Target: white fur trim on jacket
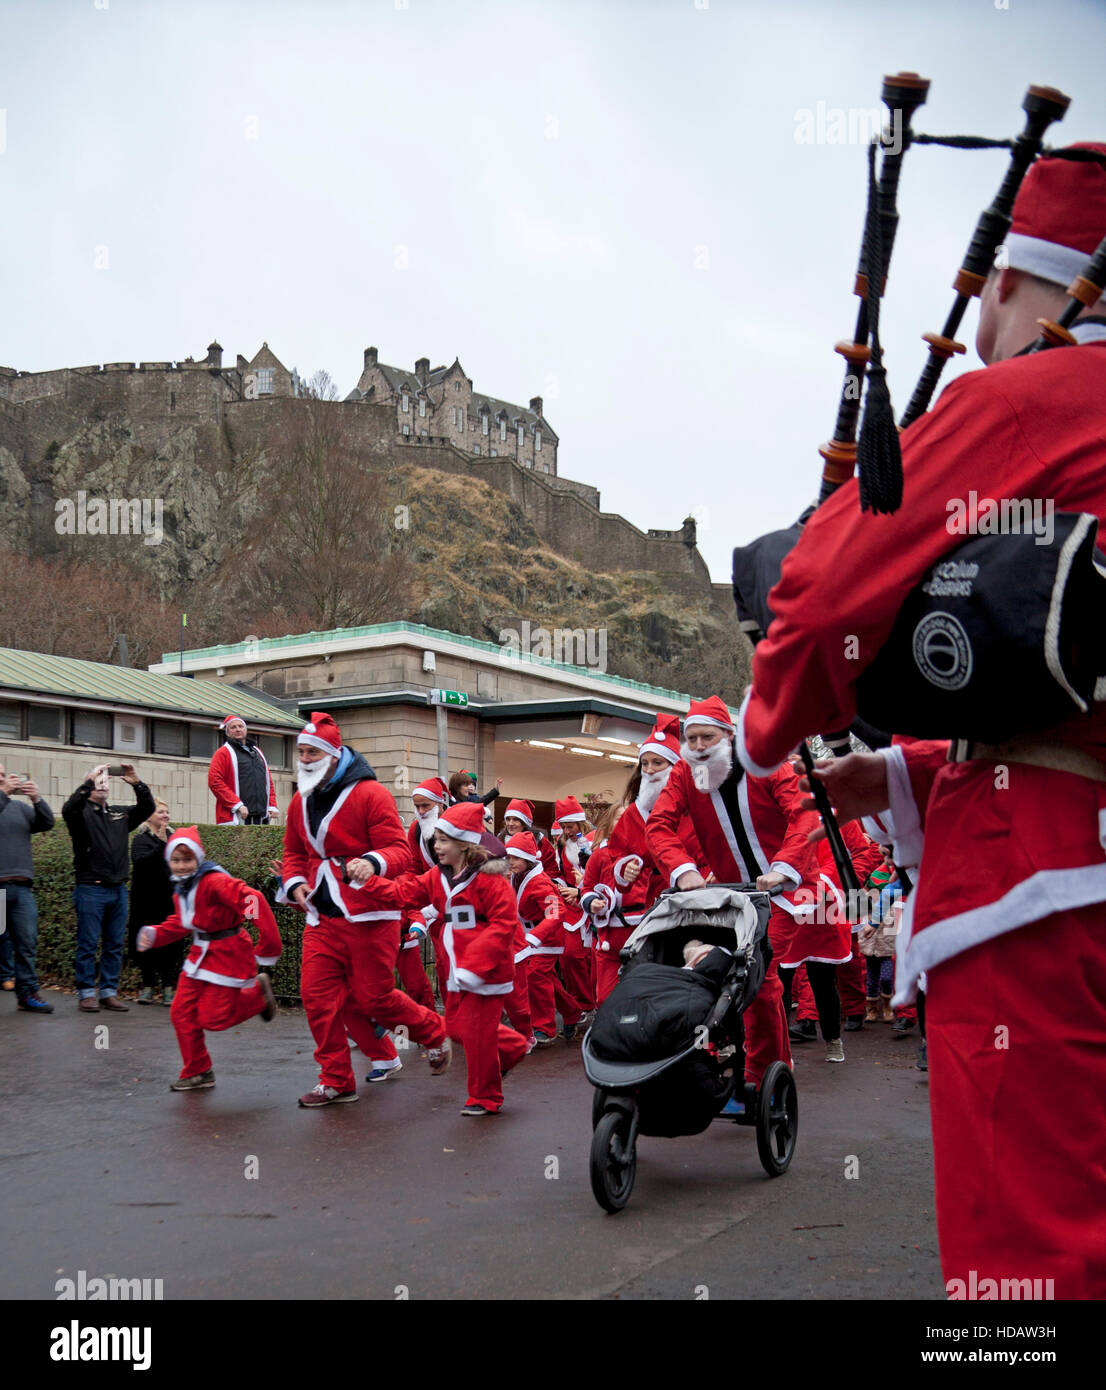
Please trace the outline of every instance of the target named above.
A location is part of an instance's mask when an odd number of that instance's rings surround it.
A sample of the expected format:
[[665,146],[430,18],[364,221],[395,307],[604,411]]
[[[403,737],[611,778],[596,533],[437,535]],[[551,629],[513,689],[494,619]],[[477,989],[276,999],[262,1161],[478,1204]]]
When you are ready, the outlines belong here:
[[920,810],[915,802],[905,757],[900,744],[878,750],[879,754],[886,762],[890,812],[893,819],[895,837],[893,848],[893,856],[896,863],[906,869],[918,867],[922,860],[923,836]]
[[635,863],[644,868],[644,862],[640,855],[632,854],[622,857],[616,861],[613,867],[613,873],[617,883],[623,887],[629,886],[631,881],[625,877],[625,870],[631,863]]

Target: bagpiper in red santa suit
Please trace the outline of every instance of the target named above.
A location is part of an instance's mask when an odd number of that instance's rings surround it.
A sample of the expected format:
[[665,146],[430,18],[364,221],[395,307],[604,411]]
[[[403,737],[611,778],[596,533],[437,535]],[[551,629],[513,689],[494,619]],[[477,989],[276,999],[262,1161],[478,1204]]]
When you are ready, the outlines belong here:
[[[1007,745],[952,746],[946,763],[939,743],[898,743],[876,755],[852,755],[818,772],[842,818],[891,809],[897,864],[921,864],[900,932],[896,1003],[906,1003],[924,971],[939,1242],[946,1288],[953,1298],[1031,1281],[1057,1299],[1106,1298],[1106,1056],[1103,1003],[1106,998],[1106,708],[1100,701],[1041,735],[1018,735]],[[1021,185],[1001,266],[985,282],[976,345],[987,369],[961,376],[946,388],[934,409],[902,434],[903,502],[895,515],[859,516],[856,482],[843,485],[809,520],[769,599],[776,619],[755,654],[753,685],[740,713],[740,756],[747,770],[764,775],[812,731],[846,727],[856,712],[856,683],[887,641],[906,597],[960,542],[947,524],[956,499],[1045,499],[1055,513],[1085,513],[1096,519],[1100,546],[1106,515],[1106,320],[1092,316],[1071,326],[1078,345],[1022,355],[1038,334],[1037,318],[1055,319],[1065,302],[1061,287],[1078,276],[1106,232],[1106,169],[1069,160],[1038,158]],[[1006,688],[995,701],[1017,701],[1021,692]],[[859,639],[848,660],[844,634]]]
[[[223,1031],[260,1014],[268,1022],[275,1014],[275,998],[267,975],[257,969],[274,965],[282,950],[276,921],[265,897],[206,858],[196,826],[174,831],[164,849],[174,884],[176,911],[160,924],[141,927],[135,942],[139,951],[158,948],[192,934],[192,944],[182,970],[170,1012],[182,1058],[181,1076],[170,1087],[177,1091],[208,1089],[216,1085],[211,1058],[204,1041],[204,1031]],[[260,935],[256,949],[242,919],[254,922]]]
[[512,992],[519,918],[515,893],[509,879],[506,859],[490,859],[483,830],[483,805],[479,802],[459,802],[445,811],[437,822],[436,841],[440,867],[420,875],[404,874],[395,882],[403,907],[427,919],[446,984],[446,1027],[451,1038],[463,1044],[467,1062],[469,1094],[462,1115],[483,1116],[497,1113],[503,1105],[502,1078],[528,1051],[529,1039],[499,1022],[505,997]]
[[[563,841],[557,852],[558,874],[553,880],[565,901],[565,951],[559,963],[566,990],[579,1004],[583,1014],[595,1009],[594,958],[590,917],[579,906],[579,893],[586,864],[587,847],[584,843],[583,827],[586,823],[586,814],[575,797],[568,797],[555,801],[555,817],[563,832]],[[566,1037],[571,1039],[576,1029],[566,1021]]]
[[[745,777],[733,754],[733,724],[727,705],[716,695],[692,704],[685,719],[681,760],[674,767],[645,827],[651,857],[672,887],[688,888],[702,886],[703,880],[679,835],[685,816],[689,816],[698,842],[718,883],[755,882],[760,890],[782,889],[773,899],[768,938],[775,954],[797,934],[792,915],[811,903],[817,868],[816,852],[806,836],[819,825],[816,814],[802,810],[797,777],[788,766],[765,777]],[[745,1014],[746,1080],[757,1085],[772,1060],[791,1062],[779,975],[773,957],[760,990]]]
[[[216,802],[215,824],[267,824],[275,820],[279,813],[274,783],[266,760],[259,746],[248,741],[246,722],[237,716],[228,715],[219,726],[227,739],[216,751],[209,764],[208,784]],[[252,811],[243,800],[243,782],[248,777],[255,787],[254,805]]]
[[516,982],[521,963],[526,975],[531,1029],[535,1047],[547,1046],[556,1041],[556,1010],[566,1019],[579,1018],[579,1009],[574,999],[565,992],[556,973],[556,965],[563,958],[565,905],[555,886],[542,867],[536,842],[532,834],[526,832],[509,837],[506,846],[516,894],[518,915],[523,934],[522,945],[516,953]]
[[431,1069],[437,1075],[449,1066],[448,1046],[441,1017],[395,988],[394,969],[400,942],[401,907],[395,887],[386,876],[405,872],[410,860],[409,846],[392,796],[360,755],[343,746],[337,725],[327,713],[314,713],[299,736],[298,790],[290,804],[285,832],[281,896],[306,909],[300,993],[316,1045],[315,1056],[320,1068],[320,1083],[298,1103],[306,1109],[358,1100],[346,1036],[347,1031],[365,1054],[376,1060],[376,1026],[405,1029],[405,1038],[428,1046]]

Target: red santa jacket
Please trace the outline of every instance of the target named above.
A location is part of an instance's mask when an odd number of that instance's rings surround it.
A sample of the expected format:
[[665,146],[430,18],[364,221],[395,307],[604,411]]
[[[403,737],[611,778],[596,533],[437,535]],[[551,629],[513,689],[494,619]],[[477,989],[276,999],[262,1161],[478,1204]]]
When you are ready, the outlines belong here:
[[[236,823],[235,808],[243,806],[239,792],[238,760],[228,742],[224,742],[212,757],[209,767],[208,785],[216,801],[215,824]],[[262,761],[269,788],[269,799],[268,813],[273,816],[279,812],[272,775],[261,749],[257,745],[257,751]],[[245,812],[241,811],[242,821],[237,823],[244,823]]]
[[[279,932],[271,909],[261,893],[226,873],[221,867],[205,859],[184,892],[175,889],[176,911],[155,928],[154,948],[167,945],[191,933],[194,939],[183,968],[184,973],[198,980],[218,985],[239,988],[251,986],[256,978],[258,965],[271,966],[282,952]],[[259,941],[256,948],[247,930],[242,925],[246,910],[256,900]],[[233,933],[215,940],[207,939],[210,934]]]
[[565,904],[553,883],[540,865],[534,865],[515,883],[518,917],[524,933],[524,955],[516,954],[516,961],[528,955],[562,955],[564,950],[564,930]]
[[[951,504],[974,490],[980,499],[1047,499],[1057,511],[1090,513],[1106,523],[1106,341],[1010,359],[961,377],[947,387],[935,408],[902,435],[904,487],[902,508],[890,517],[859,513],[856,481],[844,485],[812,516],[769,598],[776,619],[755,652],[753,689],[742,707],[738,743],[745,767],[758,773],[774,766],[808,733],[847,725],[855,714],[856,683],[888,638],[904,600],[934,564],[956,547],[961,538],[947,531]],[[1000,790],[995,764],[979,761],[945,765],[934,775],[927,805],[915,800],[913,767],[927,756],[899,743],[886,751],[896,834],[909,823],[928,827],[915,890],[907,901],[899,945],[897,1002],[907,999],[920,972],[992,938],[1058,911],[1106,901],[1106,784],[1071,773],[1011,762]],[[1106,763],[1106,703],[1096,703],[1090,713],[1048,731],[1048,738],[1079,748]]]
[[519,922],[517,899],[504,860],[491,860],[452,881],[441,867],[419,875],[403,873],[394,881],[400,903],[404,908],[427,921],[440,960],[447,962],[446,988],[451,992],[467,991],[487,995],[509,994],[514,986],[516,938]]
[[374,863],[378,875],[389,878],[409,870],[410,848],[392,794],[376,780],[361,755],[353,753],[344,768],[340,762],[329,788],[315,790],[308,800],[337,791],[337,796],[312,831],[308,805],[297,790],[290,805],[285,829],[282,868],[282,898],[289,898],[298,883],[309,884],[307,924],[318,923],[319,914],[311,899],[325,881],[330,897],[346,919],[356,922],[400,921],[401,915],[394,890],[378,876],[369,879],[360,887],[343,881],[341,861],[363,856]]
[[792,915],[815,900],[818,856],[806,836],[820,824],[816,813],[802,810],[798,779],[788,763],[767,777],[741,775],[734,787],[739,824],[733,823],[724,803],[723,790],[701,791],[696,788],[689,765],[682,759],[674,767],[644,828],[651,857],[672,887],[683,873],[698,868],[678,833],[688,815],[700,848],[718,883],[750,882],[771,871],[782,872],[791,885],[775,898],[775,905]]

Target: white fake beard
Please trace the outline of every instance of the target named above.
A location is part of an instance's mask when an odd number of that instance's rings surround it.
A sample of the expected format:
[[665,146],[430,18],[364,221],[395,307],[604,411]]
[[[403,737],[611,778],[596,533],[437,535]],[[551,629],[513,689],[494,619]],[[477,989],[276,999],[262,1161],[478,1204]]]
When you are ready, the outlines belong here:
[[297,786],[301,797],[307,797],[325,779],[329,772],[331,759],[324,758],[311,763],[305,763],[301,761],[297,763]]
[[422,837],[428,840],[433,836],[440,814],[439,808],[435,807],[423,813],[416,812],[416,816]]
[[565,857],[568,863],[574,868],[578,868],[580,864],[580,852],[579,847],[574,840],[566,838],[565,849]]
[[661,771],[650,773],[642,773],[638,794],[635,803],[643,819],[647,820],[667,782],[671,771],[671,765]]
[[726,738],[708,749],[697,753],[690,750],[686,742],[681,744],[681,754],[692,770],[693,780],[696,789],[705,793],[715,791],[726,781],[733,769],[733,750],[731,742]]

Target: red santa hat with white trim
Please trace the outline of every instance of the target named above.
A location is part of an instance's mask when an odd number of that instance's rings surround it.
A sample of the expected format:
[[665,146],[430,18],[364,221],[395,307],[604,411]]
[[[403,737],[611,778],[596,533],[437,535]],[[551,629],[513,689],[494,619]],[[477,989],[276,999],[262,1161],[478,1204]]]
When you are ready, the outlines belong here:
[[534,863],[539,862],[539,856],[535,839],[529,832],[521,832],[510,837],[506,842],[507,853]]
[[564,828],[567,823],[586,821],[586,814],[575,797],[569,797],[555,801],[555,818]]
[[534,811],[532,804],[525,800],[519,799],[510,800],[504,813],[505,817],[516,817],[528,826],[532,826]]
[[436,826],[437,831],[464,842],[477,845],[481,843],[483,832],[484,808],[481,802],[459,802],[447,809],[438,819]]
[[446,804],[448,800],[448,789],[446,784],[440,777],[434,777],[425,780],[413,789],[412,796],[417,795],[436,802],[442,805]]
[[707,725],[721,728],[732,734],[734,730],[734,723],[728,707],[720,697],[716,695],[702,701],[692,701],[684,721],[685,736],[688,728],[695,725]]
[[680,759],[680,737],[679,718],[674,714],[658,713],[653,730],[643,743],[639,746],[639,756],[645,753],[653,753],[663,757],[673,765]]
[[168,838],[164,853],[167,861],[176,847],[184,847],[190,850],[199,862],[203,862],[206,857],[199,834],[197,825],[178,829]]
[[339,729],[329,714],[322,712],[314,712],[298,737],[297,742],[299,746],[312,746],[334,757],[340,757],[342,750],[342,743]]
[[226,731],[228,724],[237,720],[241,722],[245,725],[246,721],[240,716],[232,714],[225,717],[218,727],[220,731]]
[[[1011,230],[996,257],[996,265],[1013,268],[1066,287],[1084,271],[1088,260],[1106,234],[1106,168],[1099,163],[1064,158],[1061,151],[1039,157],[1028,170],[1014,204]],[[1066,148],[1088,150],[1106,157],[1106,143],[1080,142]]]

